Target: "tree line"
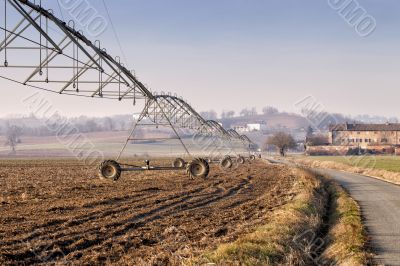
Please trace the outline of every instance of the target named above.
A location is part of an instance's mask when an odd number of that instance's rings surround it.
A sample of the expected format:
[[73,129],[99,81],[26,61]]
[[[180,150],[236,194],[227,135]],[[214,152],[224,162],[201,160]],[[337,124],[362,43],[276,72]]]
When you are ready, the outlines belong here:
[[212,110],[200,112],[200,115],[206,119],[209,120],[227,119],[230,119],[236,117],[246,117],[260,115],[260,114],[269,115],[278,114],[279,110],[276,108],[272,106],[267,106],[262,109],[262,113],[258,112],[256,107],[246,108],[242,109],[240,112],[236,113],[236,112],[232,110],[224,111],[220,114],[220,117],[218,114],[215,110]]

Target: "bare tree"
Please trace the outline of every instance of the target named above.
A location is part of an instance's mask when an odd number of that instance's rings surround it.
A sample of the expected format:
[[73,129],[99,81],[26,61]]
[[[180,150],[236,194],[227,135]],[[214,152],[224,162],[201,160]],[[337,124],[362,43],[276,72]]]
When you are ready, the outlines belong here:
[[256,116],[258,114],[257,111],[256,107],[252,107],[254,108],[251,108],[250,112],[250,116]]
[[233,118],[235,114],[235,111],[226,111],[222,112],[222,116],[221,114],[222,119]]
[[92,119],[89,120],[88,119],[84,125],[84,130],[82,131],[87,132],[94,132],[99,130],[99,127],[97,123]]
[[267,106],[262,109],[263,114],[268,115],[276,114],[280,112],[279,111],[277,108],[271,106]]
[[308,126],[307,130],[307,134],[306,137],[309,138],[313,137],[314,134],[314,130],[312,126]]
[[320,146],[329,145],[329,140],[328,136],[322,134],[318,134],[316,135],[312,135],[308,137],[307,136],[306,143],[309,146]]
[[251,111],[246,108],[244,109],[242,109],[240,113],[241,116],[244,117],[249,116]]
[[125,120],[121,120],[119,121],[120,131],[124,131],[126,126],[126,121]]
[[287,151],[291,148],[295,148],[296,147],[296,143],[294,139],[291,135],[284,132],[279,132],[277,133],[276,133],[272,136],[268,138],[266,144],[273,145],[277,147],[281,156],[285,156]]
[[16,153],[16,146],[20,143],[21,143],[20,137],[22,133],[22,128],[14,125],[9,125],[11,124],[7,123],[6,134],[6,141],[5,145],[10,147],[11,151],[13,154]]
[[200,114],[204,119],[209,120],[216,120],[217,118],[217,114],[214,110],[210,110],[210,111],[201,112]]
[[257,109],[254,107],[250,109],[248,108],[242,109],[240,113],[241,116],[244,117],[253,116],[257,115]]
[[114,130],[114,122],[112,118],[108,117],[107,116],[104,120],[104,126],[105,130],[112,131]]

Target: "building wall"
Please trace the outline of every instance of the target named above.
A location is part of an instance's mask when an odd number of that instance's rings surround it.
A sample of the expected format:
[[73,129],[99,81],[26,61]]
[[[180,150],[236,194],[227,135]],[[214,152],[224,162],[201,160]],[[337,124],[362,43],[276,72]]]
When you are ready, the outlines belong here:
[[330,133],[330,140],[332,145],[341,146],[358,146],[362,148],[366,148],[370,146],[379,145],[400,145],[400,132],[398,131],[338,131],[334,131]]

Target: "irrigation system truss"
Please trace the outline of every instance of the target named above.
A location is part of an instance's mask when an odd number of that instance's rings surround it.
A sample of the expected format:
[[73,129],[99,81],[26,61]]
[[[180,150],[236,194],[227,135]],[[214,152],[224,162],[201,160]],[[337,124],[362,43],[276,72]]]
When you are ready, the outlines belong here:
[[3,56],[3,60],[1,77],[10,80],[32,87],[61,94],[66,94],[90,97],[96,97],[122,100],[127,99],[133,99],[154,98],[151,93],[120,61],[119,57],[112,57],[101,45],[100,41],[93,42],[86,38],[82,31],[76,30],[74,20],[67,23],[54,16],[52,10],[47,10],[31,1],[25,0],[3,0],[4,21],[0,29],[4,32],[4,38],[0,43],[0,52]]
[[[119,101],[130,100],[135,104],[137,100],[144,100],[144,107],[131,132],[117,160],[121,157],[124,150],[131,141],[138,139],[133,136],[139,126],[166,126],[173,130],[176,139],[180,141],[187,155],[191,155],[187,146],[182,139],[177,129],[188,129],[207,136],[217,137],[226,146],[231,147],[235,143],[240,143],[245,147],[250,148],[252,143],[247,136],[242,136],[234,130],[226,130],[216,121],[206,120],[183,99],[170,95],[153,95],[147,87],[129,70],[122,64],[120,58],[111,56],[98,40],[93,42],[86,37],[83,32],[76,29],[74,21],[65,22],[56,17],[51,10],[47,10],[34,1],[24,0],[3,0],[3,9],[4,19],[0,29],[4,34],[3,40],[0,39],[0,58],[3,62],[0,66],[0,78],[45,91],[61,94],[93,98],[115,99]],[[116,161],[112,161],[110,170],[118,168]],[[145,169],[151,170],[148,164]]]

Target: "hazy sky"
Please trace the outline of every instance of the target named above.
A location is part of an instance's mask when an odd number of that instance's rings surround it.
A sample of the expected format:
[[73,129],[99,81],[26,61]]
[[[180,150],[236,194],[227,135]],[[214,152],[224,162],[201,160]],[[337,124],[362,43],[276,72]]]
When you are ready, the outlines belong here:
[[[283,110],[296,112],[295,103],[307,96],[312,95],[329,111],[347,114],[360,114],[365,113],[399,117],[400,79],[400,2],[395,0],[359,0],[359,4],[376,20],[377,28],[369,37],[362,37],[329,5],[327,0],[169,0],[113,0],[107,2],[112,20],[118,35],[129,66],[134,69],[140,80],[156,91],[172,91],[184,97],[198,110],[239,110],[244,107],[256,106],[259,111],[266,105],[273,105]],[[107,115],[133,112],[132,104],[98,99],[81,99],[74,97],[48,94],[50,101],[65,115]],[[16,113],[26,113],[28,108],[20,101],[34,90],[0,80],[0,116]],[[110,25],[99,38],[112,55],[122,55]],[[88,0],[101,14],[108,18],[101,0]],[[60,13],[55,0],[43,0],[43,5],[53,9],[59,17]],[[69,13],[64,9],[63,15],[66,19]]]

